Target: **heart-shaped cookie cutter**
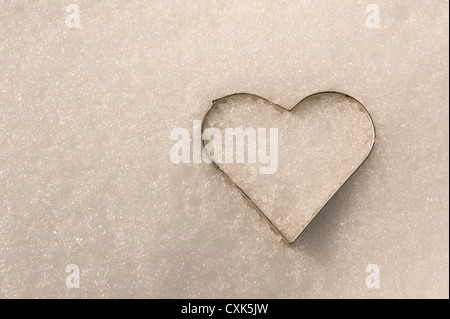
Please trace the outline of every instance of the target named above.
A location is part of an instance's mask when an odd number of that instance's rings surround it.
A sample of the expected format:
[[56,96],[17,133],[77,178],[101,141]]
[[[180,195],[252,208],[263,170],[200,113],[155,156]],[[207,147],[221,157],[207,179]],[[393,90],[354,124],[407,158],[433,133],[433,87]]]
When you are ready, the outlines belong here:
[[[336,194],[356,172],[368,158],[372,152],[375,144],[376,132],[375,126],[372,117],[364,105],[360,101],[348,94],[342,92],[329,90],[331,91],[321,91],[308,95],[299,101],[295,106],[290,109],[288,109],[269,100],[257,95],[249,93],[235,93],[213,100],[211,108],[208,110],[203,119],[201,129],[202,135],[206,124],[205,123],[209,115],[214,109],[219,101],[234,96],[246,96],[255,97],[263,100],[275,108],[279,108],[285,111],[290,112],[294,110],[306,100],[314,96],[325,94],[335,94],[343,96],[356,102],[367,115],[371,123],[372,131],[372,142],[370,150],[366,156],[356,168],[328,199],[316,213],[310,219],[299,233],[293,240],[289,240],[285,235],[267,216],[239,185],[234,182],[225,171],[218,166],[210,156],[208,152],[206,152],[212,163],[223,175],[241,194],[269,224],[273,230],[281,236],[287,243],[292,244],[296,241],[303,232],[312,221],[324,208]],[[205,142],[202,138],[202,144],[205,148]]]

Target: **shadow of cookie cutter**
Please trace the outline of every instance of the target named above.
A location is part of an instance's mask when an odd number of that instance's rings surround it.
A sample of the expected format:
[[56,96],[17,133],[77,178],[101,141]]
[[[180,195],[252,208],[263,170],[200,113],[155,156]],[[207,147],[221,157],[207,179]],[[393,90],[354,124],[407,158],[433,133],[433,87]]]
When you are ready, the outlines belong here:
[[[359,101],[350,95],[345,93],[329,90],[331,91],[321,91],[308,95],[299,101],[295,106],[290,109],[288,109],[267,99],[254,94],[246,93],[235,93],[213,100],[213,103],[211,107],[205,115],[202,122],[201,129],[201,133],[203,137],[205,123],[210,113],[216,106],[218,101],[234,96],[244,96],[255,97],[263,100],[272,106],[290,112],[294,110],[306,100],[314,96],[324,94],[335,94],[343,96],[354,101],[364,110],[368,117],[372,126],[372,144],[370,150],[366,156],[350,175],[347,178],[326,201],[324,205],[320,208],[317,211],[294,239],[291,242],[284,234],[267,216],[249,196],[245,193],[243,189],[236,184],[228,175],[225,171],[220,168],[209,155],[209,153],[205,152],[211,160],[211,162],[223,175],[241,194],[269,224],[271,228],[283,238],[287,243],[292,244],[296,241],[308,226],[314,219],[325,207],[336,194],[356,172],[368,158],[374,149],[376,134],[376,129],[372,117],[364,105]],[[205,142],[202,137],[202,146],[205,147]]]

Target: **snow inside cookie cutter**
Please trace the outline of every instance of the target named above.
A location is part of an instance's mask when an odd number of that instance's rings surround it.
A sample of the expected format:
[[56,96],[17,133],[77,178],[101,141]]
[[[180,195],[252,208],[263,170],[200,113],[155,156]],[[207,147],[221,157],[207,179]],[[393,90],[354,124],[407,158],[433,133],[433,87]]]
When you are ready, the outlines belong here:
[[[309,98],[323,94],[335,94],[349,99],[357,103],[361,110],[367,115],[371,125],[372,131],[372,137],[370,149],[366,156],[337,189],[332,194],[325,202],[312,216],[306,224],[295,237],[293,240],[289,240],[286,235],[272,221],[247,193],[238,185],[232,179],[210,156],[209,151],[205,154],[210,158],[211,162],[222,174],[241,194],[255,209],[268,223],[271,228],[283,238],[288,244],[293,244],[299,237],[311,222],[322,210],[342,187],[349,180],[368,158],[372,152],[375,144],[376,132],[373,120],[370,114],[364,105],[356,99],[348,94],[331,90],[329,91],[323,91],[314,93],[307,96],[302,99],[293,107],[289,109],[277,104],[257,95],[248,93],[237,93],[229,95],[213,100],[212,105],[203,118],[201,130],[202,136],[205,128],[205,123],[209,115],[216,107],[218,102],[227,98],[237,96],[244,96],[257,98],[262,100],[274,107],[284,111],[290,112],[294,110]],[[203,149],[205,146],[205,142],[202,138]]]

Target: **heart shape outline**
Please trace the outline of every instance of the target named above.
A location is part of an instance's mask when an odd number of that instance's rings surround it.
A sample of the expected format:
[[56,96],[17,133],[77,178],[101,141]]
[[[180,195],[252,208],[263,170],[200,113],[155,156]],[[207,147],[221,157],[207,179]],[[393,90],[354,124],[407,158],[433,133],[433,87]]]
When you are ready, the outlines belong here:
[[[304,101],[312,97],[323,94],[335,94],[343,96],[356,102],[364,111],[368,117],[372,128],[372,143],[369,151],[362,161],[344,181],[332,194],[325,202],[312,216],[306,224],[294,238],[293,240],[289,240],[286,236],[270,219],[249,196],[240,186],[236,184],[224,170],[218,166],[216,162],[207,154],[215,168],[219,170],[223,175],[241,194],[255,209],[268,223],[271,228],[277,233],[289,244],[293,244],[300,236],[317,215],[325,208],[330,201],[347,182],[366,161],[374,149],[376,137],[376,129],[372,117],[366,107],[357,99],[346,93],[332,90],[321,91],[307,95],[291,108],[289,109],[284,107],[258,95],[244,92],[240,93],[235,93],[221,97],[212,101],[212,105],[205,115],[201,125],[201,134],[203,135],[206,121],[209,115],[214,109],[220,100],[235,96],[246,96],[258,98],[263,100],[272,106],[280,109],[284,111],[291,112],[301,105]],[[205,147],[205,142],[202,138],[202,146]]]

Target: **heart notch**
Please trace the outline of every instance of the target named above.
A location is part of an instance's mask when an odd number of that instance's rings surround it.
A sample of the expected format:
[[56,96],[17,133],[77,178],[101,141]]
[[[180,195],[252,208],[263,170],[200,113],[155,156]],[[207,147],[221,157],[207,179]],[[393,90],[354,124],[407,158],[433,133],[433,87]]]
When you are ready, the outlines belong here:
[[288,109],[256,95],[245,93],[232,94],[216,100],[203,119],[202,128],[202,138],[205,152],[213,164],[240,192],[281,236],[291,245],[297,239],[312,220],[371,154],[375,141],[375,128],[372,118],[366,108],[359,101],[347,94],[334,91],[325,91],[312,94],[304,98],[292,108]]

